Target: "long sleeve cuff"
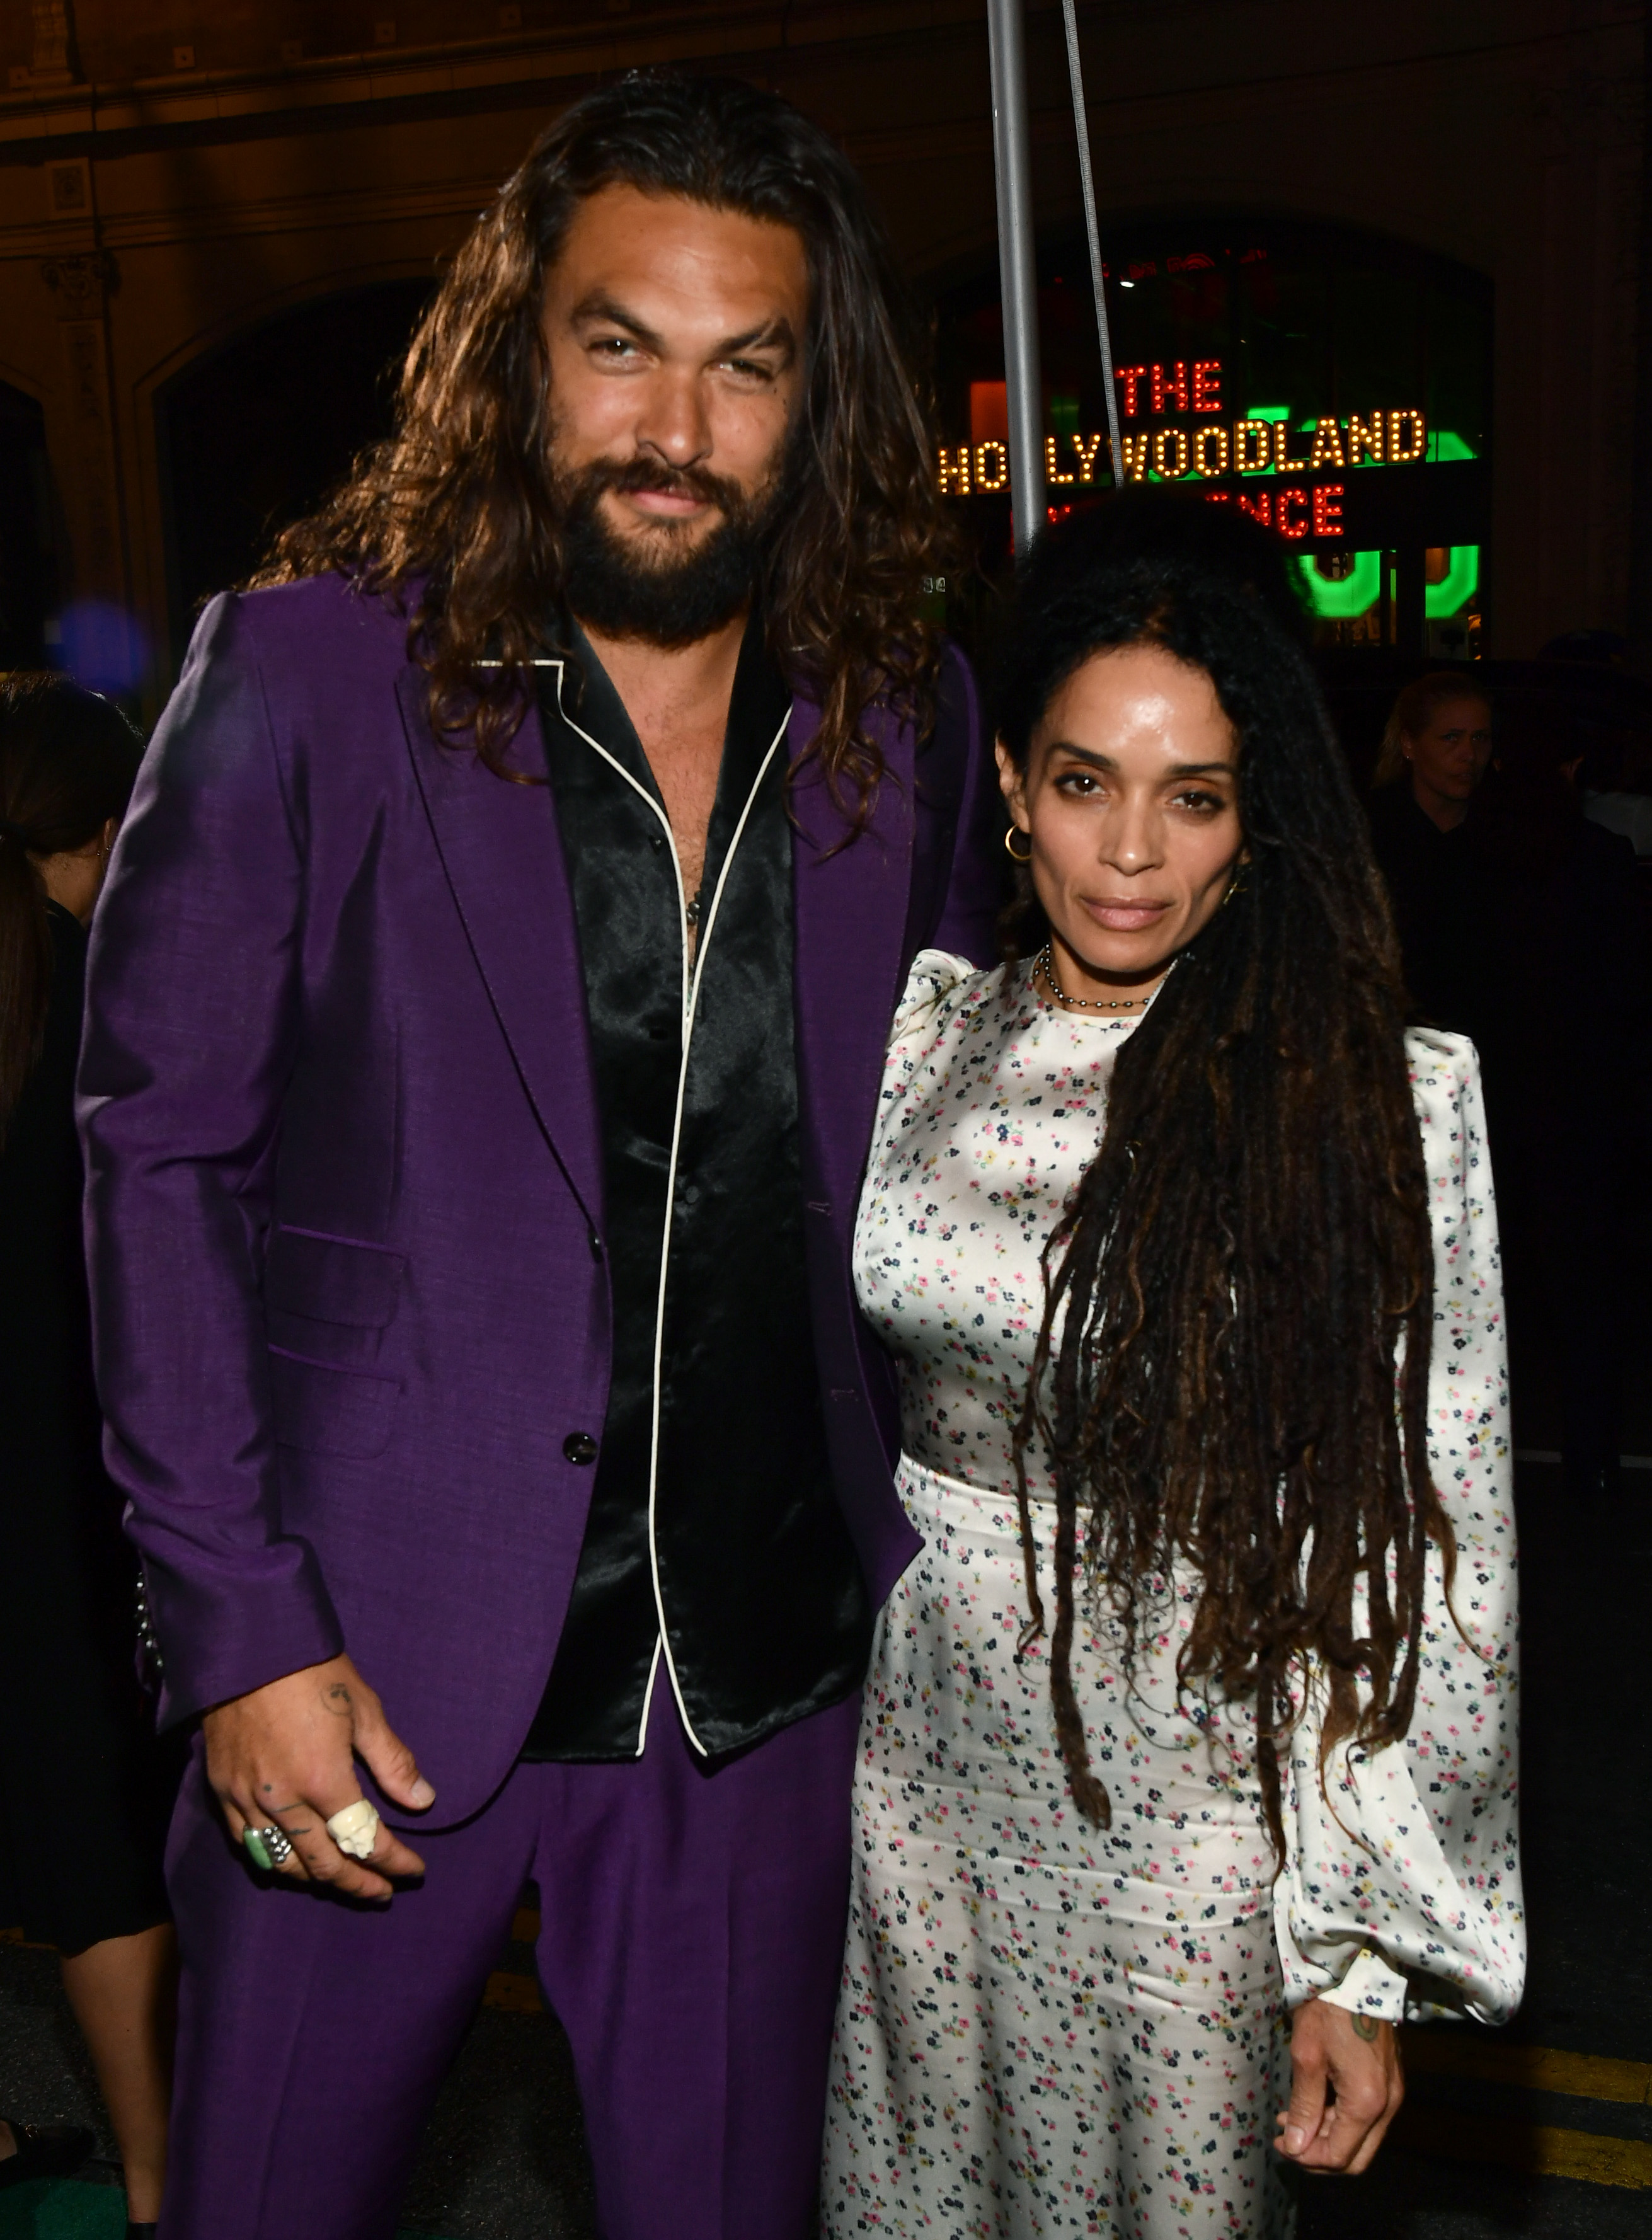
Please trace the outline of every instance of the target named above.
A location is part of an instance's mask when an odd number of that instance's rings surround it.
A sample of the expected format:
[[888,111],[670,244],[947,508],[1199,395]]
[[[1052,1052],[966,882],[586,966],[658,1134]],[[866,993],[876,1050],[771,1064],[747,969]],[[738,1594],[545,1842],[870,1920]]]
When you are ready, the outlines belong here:
[[1317,1994],[1323,2002],[1398,2024],[1406,2012],[1407,1978],[1392,1970],[1376,1950],[1367,1945],[1360,1950],[1337,1984]]

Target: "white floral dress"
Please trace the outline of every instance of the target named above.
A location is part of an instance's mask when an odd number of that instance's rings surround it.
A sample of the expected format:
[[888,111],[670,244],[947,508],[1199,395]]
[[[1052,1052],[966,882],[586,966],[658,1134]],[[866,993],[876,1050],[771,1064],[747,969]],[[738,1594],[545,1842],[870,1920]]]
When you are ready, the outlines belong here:
[[[1291,2213],[1270,2142],[1288,2086],[1285,2010],[1316,1991],[1381,2017],[1442,2010],[1502,2020],[1518,2003],[1524,1962],[1515,1818],[1515,1561],[1501,1296],[1477,1069],[1462,1037],[1419,1030],[1407,1039],[1431,1189],[1437,1280],[1429,1413],[1432,1470],[1458,1541],[1454,1621],[1437,1564],[1428,1593],[1422,1681],[1408,1737],[1375,1756],[1342,1748],[1321,1784],[1313,1690],[1285,1777],[1286,1864],[1275,1878],[1245,1707],[1178,1703],[1174,1669],[1197,1589],[1189,1577],[1162,1582],[1156,1633],[1130,1688],[1105,1613],[1082,1615],[1072,1665],[1095,1768],[1113,1797],[1113,1826],[1097,1831],[1072,1806],[1050,1715],[1046,1644],[1015,1655],[1027,1613],[1009,1446],[1043,1310],[1040,1251],[1101,1137],[1109,1075],[1131,1023],[1055,1010],[1036,997],[1026,969],[976,973],[964,959],[924,952],[897,1016],[855,1242],[859,1300],[902,1365],[905,1439],[900,1490],[925,1544],[884,1610],[865,1697],[855,1806],[856,1864],[828,2113],[822,2230],[832,2240],[1116,2235],[1136,2240],[1287,2234]],[[1048,1601],[1050,1508],[1034,1506]]]

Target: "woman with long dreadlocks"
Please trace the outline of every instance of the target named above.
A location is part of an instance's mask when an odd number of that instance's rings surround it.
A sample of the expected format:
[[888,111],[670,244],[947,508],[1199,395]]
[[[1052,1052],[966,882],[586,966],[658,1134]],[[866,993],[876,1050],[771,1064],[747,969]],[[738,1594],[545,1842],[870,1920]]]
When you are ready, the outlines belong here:
[[884,1612],[863,1714],[855,1883],[828,2123],[824,2230],[844,2236],[1282,2235],[1293,2222],[1284,2163],[1321,2172],[1365,2168],[1402,2097],[1394,2025],[1407,2016],[1506,2018],[1519,2001],[1523,1959],[1515,1822],[1515,1557],[1497,1250],[1475,1053],[1461,1036],[1407,1028],[1394,939],[1358,807],[1303,657],[1256,569],[1161,536],[1148,552],[1077,521],[1045,541],[1004,666],[998,753],[1024,893],[1049,929],[1037,956],[983,973],[936,950],[920,955],[896,1020],[856,1240],[858,1293],[903,1370],[904,1502],[926,1544]]

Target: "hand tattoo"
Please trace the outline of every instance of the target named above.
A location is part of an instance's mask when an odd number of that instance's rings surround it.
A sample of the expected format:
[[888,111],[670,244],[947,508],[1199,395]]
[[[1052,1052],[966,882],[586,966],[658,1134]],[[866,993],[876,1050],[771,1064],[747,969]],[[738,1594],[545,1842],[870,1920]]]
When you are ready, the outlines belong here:
[[1360,2038],[1368,2043],[1376,2043],[1380,2034],[1380,2023],[1375,2018],[1364,2014],[1356,2013],[1352,2018],[1354,2030]]
[[324,1707],[336,1716],[350,1717],[352,1710],[351,1698],[347,1683],[336,1682],[329,1688],[323,1699]]

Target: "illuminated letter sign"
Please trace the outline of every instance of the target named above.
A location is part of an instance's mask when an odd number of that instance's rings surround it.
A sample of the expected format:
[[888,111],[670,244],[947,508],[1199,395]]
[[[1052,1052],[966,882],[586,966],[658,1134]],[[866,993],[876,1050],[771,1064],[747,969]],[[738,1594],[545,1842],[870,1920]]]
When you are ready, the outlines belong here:
[[937,487],[942,496],[952,491],[965,497],[971,493],[969,447],[962,445],[954,450],[941,447],[938,456]]
[[1273,433],[1272,424],[1266,421],[1242,419],[1234,424],[1234,466],[1241,474],[1264,471],[1270,463]]
[[[1194,467],[1200,475],[1209,477],[1222,475],[1228,471],[1230,452],[1228,432],[1222,427],[1206,427],[1199,430],[1193,438],[1192,455]],[[1216,457],[1213,463],[1209,454],[1213,444],[1216,449]]]
[[1185,413],[1189,409],[1189,390],[1186,362],[1178,361],[1168,367],[1156,363],[1151,367],[1150,378],[1151,411],[1156,416],[1165,413],[1167,397],[1173,398],[1176,408]]
[[[1449,431],[1431,437],[1423,413],[1416,408],[1388,408],[1345,419],[1322,414],[1310,423],[1313,431],[1309,457],[1291,454],[1291,408],[1269,405],[1230,425],[1169,425],[1121,437],[1119,458],[1112,462],[1114,482],[1182,479],[1191,472],[1209,482],[1237,476],[1316,475],[1370,465],[1405,465],[1429,459],[1431,445],[1447,460],[1475,455]],[[1202,412],[1218,405],[1219,361],[1194,361],[1191,376],[1184,361],[1121,370],[1126,414],[1141,412],[1143,383],[1150,383],[1155,410],[1170,402]],[[1326,541],[1343,533],[1344,482],[1299,485],[1247,508],[1293,539],[1309,535],[1302,509],[1310,510],[1315,538]],[[942,495],[961,497],[1007,492],[1010,487],[1009,452],[1005,441],[990,438],[938,450],[936,485]],[[1052,489],[1095,484],[1103,456],[1104,437],[1067,430],[1045,435],[1045,478]],[[1076,471],[1061,467],[1062,442],[1071,442]]]
[[1368,420],[1351,413],[1349,418],[1349,450],[1350,465],[1361,464],[1362,453],[1376,463],[1381,463],[1384,456],[1382,416],[1380,412],[1373,412]]
[[1144,431],[1138,437],[1121,437],[1125,478],[1132,480],[1143,480],[1147,470],[1151,437]]
[[1117,368],[1115,378],[1124,385],[1124,413],[1127,417],[1136,417],[1138,411],[1138,387],[1140,383],[1147,377],[1149,370],[1147,365]]

